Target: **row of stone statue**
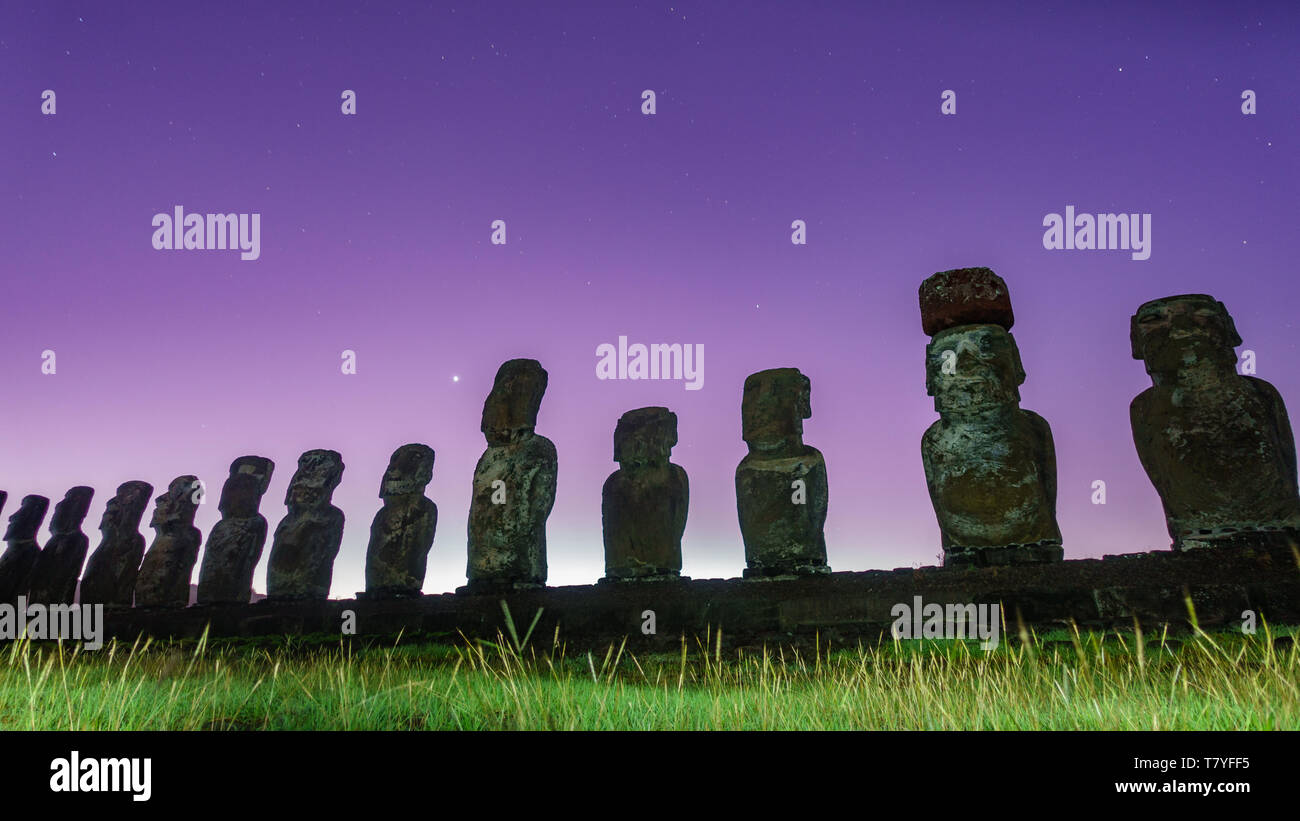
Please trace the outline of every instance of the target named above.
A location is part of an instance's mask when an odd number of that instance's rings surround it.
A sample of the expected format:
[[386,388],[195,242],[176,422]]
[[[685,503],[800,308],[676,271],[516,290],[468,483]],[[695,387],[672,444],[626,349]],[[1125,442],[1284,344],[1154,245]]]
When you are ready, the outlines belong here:
[[[1154,384],[1131,403],[1132,432],[1140,459],[1160,496],[1175,549],[1294,538],[1300,533],[1295,444],[1281,397],[1269,382],[1235,373],[1237,332],[1223,304],[1205,295],[1184,295],[1147,302],[1131,319],[1132,356],[1144,361]],[[1056,515],[1056,463],[1050,427],[1042,417],[1018,406],[1025,375],[1011,330],[1013,315],[1005,281],[985,267],[935,273],[920,286],[922,329],[932,338],[926,349],[926,384],[940,417],[922,436],[922,461],[948,565],[999,565],[1058,561],[1064,553]],[[516,359],[502,364],[485,404],[480,427],[489,445],[475,468],[468,532],[468,592],[542,586],[547,578],[545,524],[554,502],[558,461],[554,445],[534,430],[548,375],[536,360]],[[736,496],[749,579],[828,573],[823,528],[829,495],[823,455],[802,441],[803,420],[811,416],[810,380],[794,367],[752,373],[744,382],[741,431],[749,451],[736,470]],[[677,439],[677,416],[665,407],[646,407],[623,414],[614,431],[614,457],[619,466],[602,488],[606,582],[678,579],[689,496],[686,472],[669,458]],[[80,601],[131,606],[185,605],[202,538],[193,524],[200,486],[195,476],[181,476],[157,500],[151,524],[157,535],[147,553],[138,526],[153,488],[146,482],[126,482],[109,502],[100,526],[104,538],[81,575]],[[286,495],[287,514],[274,531],[266,581],[270,599],[326,598],[345,518],[330,500],[345,468],[337,451],[313,450],[302,454]],[[372,523],[366,563],[366,596],[417,595],[422,587],[438,509],[423,493],[432,476],[434,451],[421,443],[395,450],[381,484],[383,506]],[[31,601],[71,601],[89,542],[80,530],[93,490],[77,486],[57,505],[44,550],[34,540],[49,500],[29,495],[11,518],[0,566],[0,602],[26,592]],[[275,467],[269,458],[250,456],[234,460],[220,498],[221,519],[209,534],[196,593],[201,604],[248,602],[269,526],[257,510]]]

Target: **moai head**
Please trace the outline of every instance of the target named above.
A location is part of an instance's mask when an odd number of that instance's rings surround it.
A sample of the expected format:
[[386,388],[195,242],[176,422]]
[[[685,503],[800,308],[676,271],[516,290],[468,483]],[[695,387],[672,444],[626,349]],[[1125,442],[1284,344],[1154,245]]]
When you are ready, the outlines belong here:
[[810,392],[810,380],[796,368],[776,368],[751,374],[744,383],[742,403],[742,437],[752,451],[771,451],[802,444],[802,420],[811,417]]
[[5,542],[18,541],[29,541],[34,540],[47,512],[49,503],[48,498],[37,495],[28,495],[23,498],[19,508],[9,517],[7,530],[3,538]]
[[79,486],[69,489],[62,500],[56,504],[50,525],[52,535],[64,535],[78,532],[82,523],[87,515],[94,492],[92,488],[85,486]]
[[344,465],[338,452],[325,449],[315,449],[303,453],[298,460],[297,469],[290,481],[286,496],[285,505],[293,512],[324,509],[329,506],[333,492],[341,480]]
[[503,445],[523,439],[534,431],[540,404],[547,386],[548,374],[535,359],[513,359],[504,363],[497,372],[492,389],[484,404],[481,429],[490,445]]
[[623,468],[646,466],[660,466],[668,464],[672,448],[677,442],[677,415],[664,407],[646,407],[627,412],[619,418],[614,435],[614,459]]
[[257,515],[261,499],[269,484],[274,468],[273,460],[257,456],[243,456],[233,461],[230,467],[228,479],[223,486],[218,508],[224,517],[239,518],[247,518]]
[[173,479],[166,492],[155,499],[155,506],[150,526],[157,530],[192,527],[197,510],[197,504],[194,499],[195,492],[199,488],[197,476],[185,475]]
[[3,491],[0,491],[0,511],[1,513],[7,500],[7,492]]
[[1024,383],[1026,377],[1014,337],[1001,326],[992,324],[960,326],[940,331],[926,347],[926,393],[935,398],[935,409],[942,414],[984,411],[999,407],[1018,405],[1020,398],[1018,386]]
[[137,531],[153,490],[153,485],[142,481],[128,481],[118,487],[115,496],[109,499],[98,528],[105,537],[112,533],[133,532]]
[[425,444],[413,443],[398,447],[392,454],[388,467],[383,476],[379,496],[383,498],[412,494],[422,493],[431,480],[435,457],[435,451]]
[[975,324],[997,324],[1009,332],[1015,322],[1006,282],[989,268],[975,267],[939,272],[924,280],[919,289],[920,308],[924,333],[932,337],[945,329]]
[[1204,294],[1186,294],[1154,300],[1141,305],[1131,320],[1130,333],[1133,358],[1145,361],[1146,371],[1154,377],[1169,376],[1204,363],[1211,363],[1211,370],[1235,372],[1236,355],[1233,349],[1242,343],[1232,319],[1222,302]]

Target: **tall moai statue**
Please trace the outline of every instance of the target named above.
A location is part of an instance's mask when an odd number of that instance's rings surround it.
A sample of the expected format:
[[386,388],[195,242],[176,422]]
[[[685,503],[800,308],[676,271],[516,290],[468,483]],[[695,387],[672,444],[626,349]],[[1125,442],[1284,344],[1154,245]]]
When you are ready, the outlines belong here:
[[135,584],[146,546],[144,537],[139,531],[139,526],[153,492],[153,485],[143,481],[128,481],[118,487],[115,496],[108,501],[99,526],[103,539],[87,561],[80,588],[80,602],[84,604],[98,604],[128,608],[132,606]]
[[1237,375],[1235,347],[1243,343],[1224,305],[1209,295],[1187,293],[1141,304],[1131,321],[1132,356],[1143,361],[1153,384],[1133,400],[1130,407],[1132,433],[1139,458],[1161,499],[1174,549],[1277,543],[1283,545],[1300,535],[1300,494],[1297,490],[1297,459],[1294,439],[1283,400],[1272,384],[1251,375]]
[[425,579],[428,555],[434,540],[437,522],[437,506],[423,494],[432,477],[435,455],[433,449],[424,444],[412,443],[395,449],[382,480],[379,494],[384,503],[372,521],[366,564],[366,595],[379,597],[419,596]]
[[618,419],[614,434],[614,458],[620,467],[606,479],[602,491],[602,518],[606,571],[605,581],[659,580],[680,578],[682,559],[681,542],[688,513],[689,489],[687,475],[683,468],[669,461],[672,448],[677,444],[677,415],[664,407],[646,407],[627,412]]
[[200,570],[197,597],[197,604],[247,604],[251,602],[254,571],[263,552],[269,529],[267,520],[259,512],[259,506],[270,482],[274,469],[274,461],[260,456],[242,456],[232,462],[219,502],[220,520],[209,533]]
[[553,442],[535,432],[536,420],[549,377],[538,361],[527,359],[516,359],[505,362],[499,369],[483,409],[481,429],[489,445],[476,465],[468,527],[467,589],[471,592],[544,586],[547,576],[545,526],[554,503],[557,478],[557,455]]
[[19,508],[8,518],[8,526],[4,536],[7,547],[0,557],[0,604],[15,604],[19,596],[26,597],[31,574],[41,551],[36,541],[36,536],[48,510],[49,499],[38,495],[28,495],[23,498]]
[[89,548],[89,538],[80,530],[87,513],[95,490],[84,485],[68,489],[63,500],[56,504],[51,520],[51,536],[34,565],[29,583],[28,601],[46,604],[72,604],[76,596],[78,579]]
[[186,475],[173,479],[166,492],[157,497],[150,526],[155,532],[155,537],[139,568],[134,589],[135,607],[184,607],[189,604],[190,582],[200,549],[201,533],[193,524],[198,504],[197,494],[201,486],[196,476]]
[[328,598],[332,580],[333,565],[340,548],[345,521],[343,512],[331,504],[332,495],[341,480],[344,464],[339,452],[316,448],[301,454],[286,494],[287,513],[275,530],[267,572],[268,599],[305,599],[322,600]]
[[824,534],[828,500],[827,472],[823,456],[817,449],[802,443],[803,420],[811,417],[811,380],[795,368],[777,368],[751,374],[744,382],[742,405],[742,434],[749,451],[737,467],[735,478],[738,513],[747,564],[743,577],[760,579],[781,576],[829,573]]
[[921,284],[919,292],[923,331],[932,338],[926,349],[926,387],[941,418],[925,431],[921,444],[924,472],[941,533],[945,565],[989,566],[1059,561],[1063,556],[1062,539],[1055,514],[1057,485],[1055,452],[1050,427],[1040,415],[1020,408],[1019,386],[1026,380],[1018,348],[1010,331],[1014,318],[1006,283],[989,268],[965,268],[936,273]]

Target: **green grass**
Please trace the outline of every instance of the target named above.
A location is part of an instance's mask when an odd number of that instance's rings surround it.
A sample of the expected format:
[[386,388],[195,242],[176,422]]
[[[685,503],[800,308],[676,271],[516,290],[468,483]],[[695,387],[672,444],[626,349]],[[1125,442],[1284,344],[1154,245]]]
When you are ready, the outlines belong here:
[[495,642],[371,645],[282,639],[269,642],[109,644],[95,653],[56,644],[13,643],[0,651],[0,729],[178,730],[221,729],[1300,729],[1300,650],[1265,626],[1256,636],[1226,633],[1147,637],[1135,632],[1083,633],[1065,631],[1023,636],[986,653],[973,642],[886,642],[871,647],[722,651],[716,635],[683,641],[679,653],[637,657],[616,646],[601,654],[571,653],[558,637],[541,643],[528,632],[521,641],[507,618],[508,631]]

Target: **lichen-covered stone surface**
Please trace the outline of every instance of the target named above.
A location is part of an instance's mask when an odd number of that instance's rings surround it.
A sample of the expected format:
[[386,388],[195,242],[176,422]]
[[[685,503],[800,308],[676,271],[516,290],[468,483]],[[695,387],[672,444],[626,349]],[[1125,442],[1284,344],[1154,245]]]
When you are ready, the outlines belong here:
[[230,467],[229,475],[223,486],[219,506],[222,517],[209,533],[204,551],[197,592],[197,603],[202,604],[225,603],[248,603],[251,599],[254,572],[263,551],[268,533],[269,523],[259,512],[260,503],[274,472],[273,460],[258,456],[244,456],[235,460]]
[[28,495],[23,498],[18,509],[10,516],[4,538],[6,549],[0,557],[0,604],[14,604],[19,596],[26,596],[31,574],[41,551],[35,539],[47,512],[49,503],[48,498],[37,495]]
[[776,368],[751,374],[745,381],[742,400],[742,435],[750,451],[738,465],[735,478],[739,522],[746,555],[745,578],[768,578],[776,576],[828,573],[824,528],[828,502],[826,465],[820,451],[803,443],[803,420],[811,417],[810,380],[796,368]]
[[414,443],[402,446],[393,453],[381,483],[380,495],[384,503],[371,524],[366,567],[366,594],[372,596],[410,596],[419,594],[425,579],[428,555],[435,537],[438,511],[436,505],[424,495],[426,486],[431,481],[435,458],[433,449],[423,444]]
[[143,481],[128,481],[118,487],[115,495],[108,501],[99,526],[101,541],[87,562],[80,584],[80,603],[125,607],[132,607],[136,579],[146,548],[144,536],[139,532],[139,526],[153,492],[153,485]]
[[63,500],[56,504],[50,523],[51,536],[42,550],[32,570],[28,594],[29,601],[44,604],[72,604],[76,595],[78,579],[89,548],[89,540],[81,528],[94,494],[93,488],[79,485],[67,491]]
[[614,434],[614,457],[621,467],[608,477],[602,489],[602,527],[607,579],[613,581],[673,579],[680,576],[682,561],[681,541],[688,513],[689,487],[685,470],[669,461],[672,447],[677,444],[677,416],[666,407],[646,407],[624,413],[619,419]]
[[341,480],[344,467],[341,455],[333,450],[317,449],[302,453],[286,494],[287,513],[275,530],[267,572],[268,599],[324,599],[328,597],[332,581],[333,564],[340,549],[345,520],[343,512],[331,504],[332,494]]
[[547,373],[536,360],[515,358],[501,365],[484,405],[481,428],[489,445],[476,465],[468,527],[467,588],[473,592],[545,585],[547,574],[545,525],[554,503],[558,468],[555,446],[535,431],[537,416],[547,384]]
[[[990,270],[979,268],[942,272],[931,277],[921,287],[923,325],[928,329],[939,328],[926,348],[926,386],[941,417],[922,436],[921,453],[927,484],[940,529],[945,564],[1000,565],[1054,561],[1063,558],[1062,539],[1056,519],[1056,460],[1050,425],[1039,415],[1020,408],[1019,387],[1026,379],[1015,339],[1010,332],[1011,310],[1005,283]],[[953,307],[945,307],[944,299],[956,300]]]
[[1130,322],[1133,358],[1143,360],[1154,385],[1134,398],[1129,413],[1138,456],[1161,499],[1174,549],[1251,544],[1262,536],[1284,543],[1300,532],[1300,510],[1295,443],[1284,403],[1275,387],[1261,378],[1237,374],[1234,348],[1242,342],[1224,304],[1205,294],[1184,294],[1142,304]]
[[189,603],[190,582],[200,549],[201,533],[193,524],[197,508],[196,494],[199,487],[197,476],[185,475],[173,479],[166,492],[156,498],[154,512],[150,525],[155,531],[155,537],[141,564],[135,585],[135,607],[184,607]]
[[919,296],[923,330],[930,337],[948,328],[973,324],[997,324],[1009,331],[1015,322],[1006,282],[990,269],[985,267],[973,267],[939,272],[928,278],[920,285]]

